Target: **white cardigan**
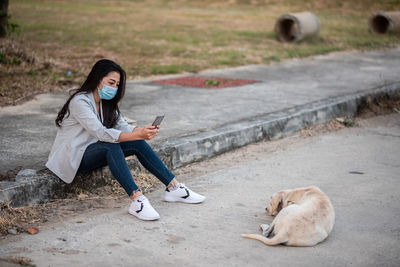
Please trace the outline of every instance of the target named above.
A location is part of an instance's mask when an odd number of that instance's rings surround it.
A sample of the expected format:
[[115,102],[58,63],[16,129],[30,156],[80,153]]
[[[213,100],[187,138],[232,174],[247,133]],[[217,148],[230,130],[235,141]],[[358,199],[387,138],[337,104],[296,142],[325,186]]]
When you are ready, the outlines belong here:
[[75,176],[79,167],[85,151],[89,145],[98,141],[117,143],[121,132],[132,132],[135,126],[130,125],[124,120],[122,116],[119,116],[116,126],[108,129],[102,124],[103,112],[100,103],[100,108],[101,118],[99,115],[97,111],[93,93],[75,95],[69,105],[70,116],[64,119],[61,124],[61,128],[58,128],[57,134],[47,161],[46,166],[50,170],[66,183],[71,183]]

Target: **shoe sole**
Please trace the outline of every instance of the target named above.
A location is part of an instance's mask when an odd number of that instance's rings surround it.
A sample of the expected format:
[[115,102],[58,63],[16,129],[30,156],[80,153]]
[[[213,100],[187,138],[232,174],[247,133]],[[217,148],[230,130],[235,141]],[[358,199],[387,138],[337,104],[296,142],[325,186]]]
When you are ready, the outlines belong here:
[[169,202],[173,202],[171,203],[178,202],[179,202],[191,204],[199,204],[203,202],[204,202],[205,198],[203,200],[197,201],[193,201],[185,199],[181,199],[171,198],[166,197],[165,196],[164,201]]
[[139,217],[136,212],[134,212],[128,211],[128,213],[132,215],[141,220],[148,221],[154,221],[160,219],[160,216],[159,216],[156,218],[149,218]]

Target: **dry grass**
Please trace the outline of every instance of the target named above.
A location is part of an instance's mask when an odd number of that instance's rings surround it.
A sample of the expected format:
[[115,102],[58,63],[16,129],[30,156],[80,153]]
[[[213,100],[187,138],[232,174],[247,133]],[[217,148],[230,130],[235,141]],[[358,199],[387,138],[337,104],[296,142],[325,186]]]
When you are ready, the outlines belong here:
[[146,171],[147,172],[140,173],[135,177],[135,181],[140,189],[145,193],[153,191],[155,186],[160,184],[160,181],[153,175]]
[[370,97],[359,107],[358,114],[357,116],[361,118],[366,118],[381,115],[389,114],[395,112],[400,113],[400,95],[398,95],[394,97],[389,98],[386,94],[382,94],[377,97],[373,99]]
[[15,181],[15,179],[19,171],[21,171],[23,169],[22,166],[17,166],[17,167],[11,170],[8,170],[5,174],[1,174],[0,172],[0,181]]
[[[33,261],[29,258],[25,257],[9,257],[5,258],[0,258],[0,266],[2,262],[7,262],[11,263],[18,264],[21,266],[26,266],[35,267],[36,265],[31,262]],[[11,266],[9,265],[4,265],[7,266]]]
[[324,123],[323,123],[308,127],[304,129],[299,130],[300,135],[304,137],[307,137],[312,136],[315,134],[319,134],[328,132],[335,131],[342,129],[346,127],[340,120],[334,119]]
[[[73,54],[67,46],[57,57],[52,57],[45,53],[45,44],[37,48],[32,48],[32,42],[24,40],[22,37],[15,36],[7,39],[0,39],[0,106],[12,105],[19,104],[27,100],[40,93],[56,91],[68,89],[79,84],[83,81],[84,77],[83,71],[86,66],[81,65],[86,61],[92,63],[97,59],[103,57],[103,55],[96,55],[93,57],[89,57],[84,52],[80,52],[81,60],[78,62],[71,63],[72,57],[68,57],[70,60],[63,60],[61,56]],[[71,75],[67,75],[67,70],[72,70]]]
[[91,210],[106,208],[110,208],[111,205],[121,200],[120,192],[111,192],[112,186],[107,186],[88,192],[81,192],[78,194],[70,194],[67,198],[54,200],[48,203],[35,205],[31,205],[26,207],[15,208],[11,207],[9,202],[0,202],[1,213],[0,222],[0,235],[15,234],[25,233],[30,227],[39,228],[39,234],[40,232],[40,226],[49,221],[54,221],[66,219],[70,219],[80,214],[80,212],[87,212]]
[[[392,35],[373,35],[368,30],[367,22],[371,12],[378,10],[400,10],[400,2],[391,0],[376,1],[368,0],[303,0],[299,1],[291,0],[278,1],[274,0],[205,0],[201,1],[189,0],[156,0],[138,1],[116,0],[87,0],[53,1],[22,0],[11,2],[9,8],[12,20],[20,25],[20,32],[11,34],[8,41],[1,40],[0,47],[14,46],[17,51],[24,51],[20,64],[0,64],[0,74],[2,78],[0,84],[0,106],[17,103],[37,93],[68,88],[80,84],[96,60],[105,57],[119,62],[126,70],[130,79],[151,75],[186,72],[194,72],[205,69],[250,64],[267,64],[289,58],[306,56],[350,49],[373,49],[397,46],[400,42],[400,37]],[[276,40],[273,30],[274,23],[279,16],[285,13],[305,10],[313,12],[321,19],[322,29],[319,37],[296,44],[282,44]],[[14,52],[6,50],[5,55],[12,60]],[[34,59],[33,62],[25,61],[26,55]]]
[[21,232],[25,232],[27,228],[40,222],[43,214],[44,208],[40,206],[34,208],[30,207],[12,208],[9,202],[0,202],[0,214],[1,212],[0,221],[0,234],[16,233]]
[[371,117],[390,114],[395,112],[400,114],[400,95],[390,97],[386,94],[382,94],[373,99],[370,97],[365,100],[359,107],[356,116],[350,117],[336,118],[325,123],[318,124],[310,127],[305,128],[300,130],[300,134],[305,137],[310,136],[316,133],[320,134],[323,133],[339,130],[348,127],[355,127],[359,125],[357,121]]

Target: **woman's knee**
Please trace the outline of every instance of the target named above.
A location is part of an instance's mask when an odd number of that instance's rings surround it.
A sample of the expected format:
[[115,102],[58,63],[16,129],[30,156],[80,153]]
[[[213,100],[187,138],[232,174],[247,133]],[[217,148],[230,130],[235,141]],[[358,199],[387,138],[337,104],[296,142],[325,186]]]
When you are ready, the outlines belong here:
[[103,142],[103,146],[109,154],[110,152],[113,153],[117,153],[122,152],[122,149],[120,143],[111,143]]
[[135,141],[130,141],[121,143],[121,147],[125,155],[125,156],[136,155],[137,153],[144,152],[151,150],[151,148],[148,143],[144,140],[137,140]]
[[144,140],[137,140],[133,141],[129,141],[121,143],[120,143],[123,150],[128,149],[132,149],[132,148],[140,150],[144,148],[148,148],[149,147],[148,143]]

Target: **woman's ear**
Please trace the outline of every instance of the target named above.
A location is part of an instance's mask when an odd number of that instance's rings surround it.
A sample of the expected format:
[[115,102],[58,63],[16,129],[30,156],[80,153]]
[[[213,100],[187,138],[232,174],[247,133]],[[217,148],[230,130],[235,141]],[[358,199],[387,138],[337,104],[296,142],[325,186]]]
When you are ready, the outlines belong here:
[[102,79],[97,86],[97,89],[98,87],[101,91],[103,87]]

